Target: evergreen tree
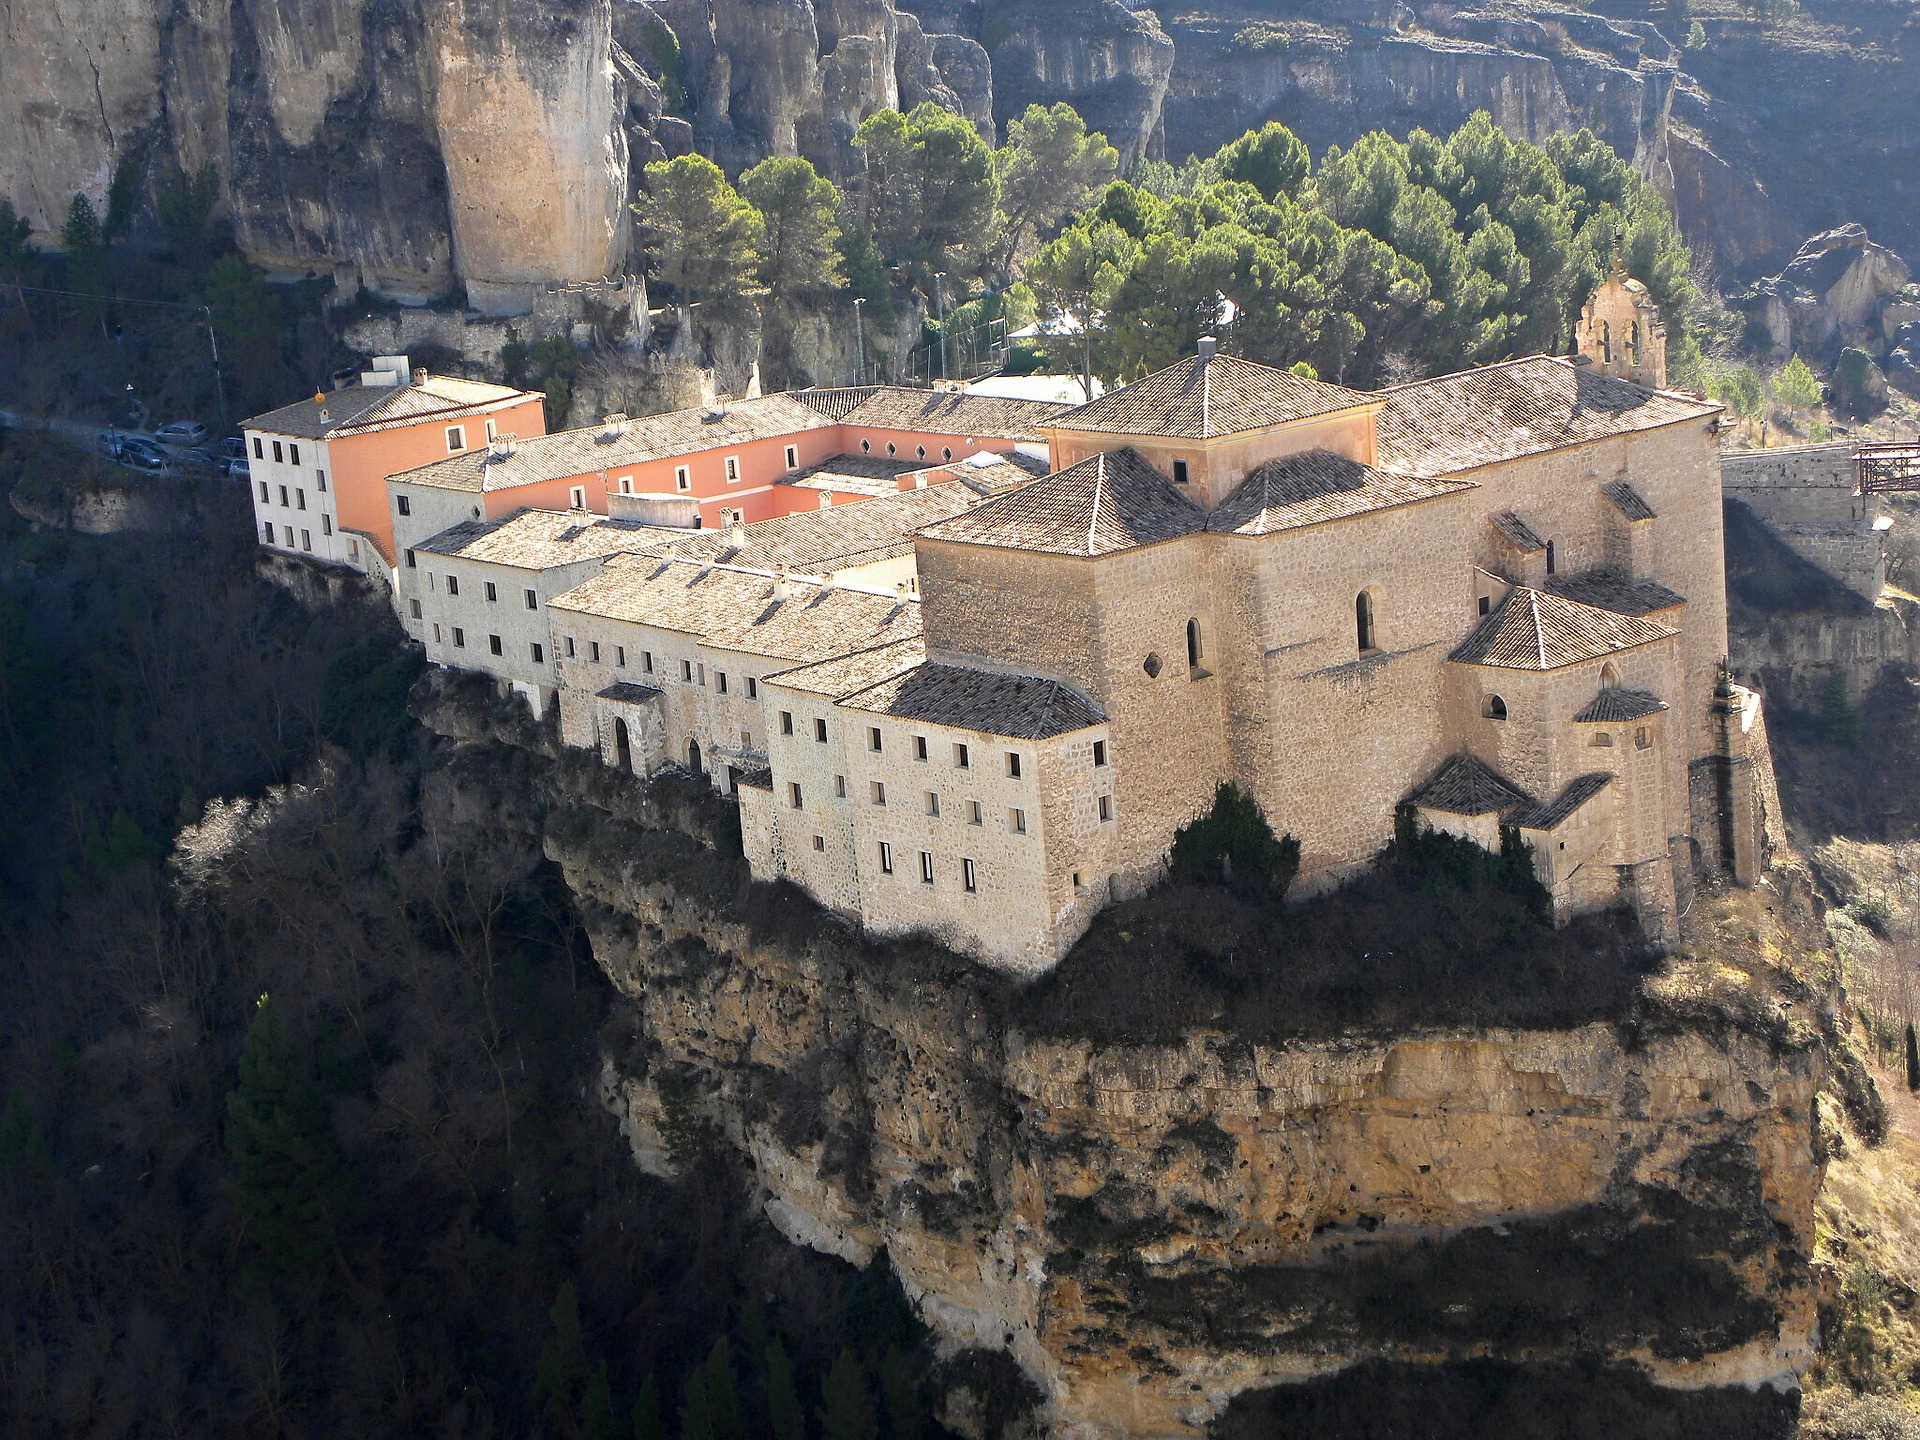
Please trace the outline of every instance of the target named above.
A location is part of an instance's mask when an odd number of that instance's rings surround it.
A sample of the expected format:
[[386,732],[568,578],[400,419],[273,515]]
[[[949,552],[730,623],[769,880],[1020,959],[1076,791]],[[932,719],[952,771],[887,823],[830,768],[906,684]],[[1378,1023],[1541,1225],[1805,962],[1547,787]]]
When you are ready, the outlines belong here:
[[72,196],[67,219],[61,230],[62,246],[71,257],[83,257],[99,251],[104,245],[103,231],[94,206],[84,194],[77,193]]
[[638,1391],[631,1418],[632,1440],[669,1440],[669,1434],[661,1403],[657,1379],[650,1374]]
[[1920,1038],[1916,1038],[1916,1026],[1910,1020],[1905,1027],[1905,1058],[1907,1083],[1910,1091],[1920,1091]]
[[582,1423],[589,1440],[622,1440],[622,1427],[616,1417],[616,1408],[611,1389],[607,1366],[604,1360],[596,1365],[586,1384],[581,1406]]
[[680,1440],[745,1440],[746,1430],[738,1395],[738,1381],[730,1340],[723,1334],[715,1343],[705,1362],[690,1375],[684,1392],[681,1413]]
[[0,198],[0,281],[18,283],[22,281],[35,254],[28,240],[32,233],[31,222],[18,214],[11,200]]
[[1307,147],[1285,125],[1270,122],[1257,131],[1250,131],[1217,152],[1211,163],[1213,172],[1223,180],[1251,184],[1269,203],[1285,196],[1290,199],[1297,196],[1309,172],[1310,158]]
[[685,155],[671,161],[649,164],[643,173],[645,192],[632,208],[639,217],[652,261],[653,273],[681,307],[684,321],[688,307],[699,301],[727,307],[753,296],[762,240],[760,215],[735,191],[717,165],[700,155]]
[[774,1440],[805,1440],[806,1428],[793,1365],[778,1337],[769,1340],[765,1353],[765,1382],[769,1428]]
[[1811,410],[1820,402],[1821,392],[1818,380],[1802,358],[1796,352],[1775,377],[1774,394],[1781,404],[1795,411]]
[[1010,279],[1019,258],[1030,243],[1057,230],[1067,217],[1085,206],[1117,175],[1119,155],[1102,134],[1088,134],[1084,121],[1071,106],[1059,102],[1050,108],[1030,104],[1024,115],[1007,123],[1007,143],[993,154],[993,170],[998,190],[1001,234],[994,264],[1003,277]]
[[305,1058],[272,999],[262,995],[243,1043],[237,1087],[227,1096],[226,1143],[231,1169],[226,1188],[236,1204],[264,1269],[283,1276],[316,1270],[332,1252],[351,1197],[350,1181],[327,1127],[323,1100]]
[[839,197],[835,187],[806,160],[796,157],[771,157],[741,175],[738,192],[758,211],[762,221],[758,255],[757,280],[774,301],[810,296],[845,284],[839,247],[841,237],[836,212]]
[[992,156],[974,124],[927,101],[908,114],[890,110],[874,113],[859,128],[854,139],[863,156],[865,216],[883,256],[891,263],[910,265],[924,272],[945,271],[957,277],[975,272],[981,245],[989,239],[996,191]]
[[549,1314],[552,1332],[543,1343],[536,1361],[536,1391],[547,1404],[549,1414],[558,1417],[570,1417],[588,1373],[587,1353],[576,1288],[570,1280],[561,1285]]
[[926,1430],[926,1409],[910,1358],[904,1350],[893,1346],[887,1350],[882,1360],[879,1379],[882,1405],[886,1419],[889,1440],[922,1440]]
[[842,1349],[837,1356],[822,1389],[822,1400],[818,1415],[822,1440],[878,1440],[878,1425],[873,1401],[865,1375],[851,1350]]
[[1135,249],[1127,234],[1109,221],[1076,224],[1036,253],[1027,264],[1026,275],[1047,316],[1063,332],[1062,345],[1070,348],[1087,400],[1093,399],[1093,335]]

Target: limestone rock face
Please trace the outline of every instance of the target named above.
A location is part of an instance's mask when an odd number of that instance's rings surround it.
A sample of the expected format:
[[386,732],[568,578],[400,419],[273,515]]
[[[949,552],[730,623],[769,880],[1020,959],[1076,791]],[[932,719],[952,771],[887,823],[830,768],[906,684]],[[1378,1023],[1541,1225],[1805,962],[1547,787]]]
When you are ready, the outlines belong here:
[[952,1345],[1008,1351],[1043,1391],[1052,1434],[1113,1437],[1195,1436],[1238,1394],[1325,1375],[1367,1358],[1426,1364],[1490,1355],[1524,1363],[1593,1359],[1637,1366],[1659,1384],[1690,1389],[1791,1383],[1810,1361],[1817,1316],[1806,1274],[1821,1169],[1810,1119],[1823,1065],[1811,1050],[1778,1054],[1762,1040],[1682,1031],[1629,1037],[1606,1023],[1553,1032],[1492,1030],[1349,1037],[1271,1046],[1208,1030],[1160,1043],[1111,1043],[1025,1034],[1001,984],[934,954],[878,950],[793,912],[757,923],[726,918],[691,885],[663,880],[648,831],[577,812],[548,822],[546,848],[581,901],[600,963],[632,1002],[630,1041],[611,1049],[603,1084],[643,1163],[663,1168],[661,1075],[690,1079],[705,1114],[751,1164],[769,1216],[791,1239],[860,1263],[883,1249],[927,1321]]
[[1080,111],[1090,130],[1102,131],[1128,158],[1147,151],[1157,135],[1174,61],[1174,46],[1151,9],[1133,10],[1116,0],[985,0],[981,13],[981,32],[994,67],[995,110],[1001,121],[1021,115],[1029,104],[1067,101]]
[[1750,311],[1768,331],[1776,351],[1827,357],[1843,346],[1880,350],[1887,336],[1890,305],[1912,279],[1904,260],[1870,239],[1864,226],[1856,223],[1837,227],[1807,239],[1792,262],[1779,274],[1757,283],[1749,303]]

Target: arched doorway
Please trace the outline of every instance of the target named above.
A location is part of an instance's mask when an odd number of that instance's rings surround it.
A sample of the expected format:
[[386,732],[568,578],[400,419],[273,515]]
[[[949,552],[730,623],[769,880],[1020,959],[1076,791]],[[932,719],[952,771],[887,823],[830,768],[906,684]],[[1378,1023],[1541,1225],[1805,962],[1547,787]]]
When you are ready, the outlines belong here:
[[688,766],[695,774],[704,774],[701,749],[697,741],[690,739],[688,745]]
[[614,734],[618,768],[625,773],[632,773],[631,747],[628,727],[623,717],[615,719]]

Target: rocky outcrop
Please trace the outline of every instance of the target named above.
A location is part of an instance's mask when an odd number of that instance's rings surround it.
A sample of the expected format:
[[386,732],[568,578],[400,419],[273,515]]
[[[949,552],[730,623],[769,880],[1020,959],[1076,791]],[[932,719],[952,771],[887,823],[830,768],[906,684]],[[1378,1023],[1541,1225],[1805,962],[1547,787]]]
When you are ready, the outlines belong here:
[[1151,9],[1130,7],[1117,0],[986,0],[981,9],[981,35],[993,62],[996,112],[1003,120],[1021,115],[1030,104],[1066,101],[1080,111],[1091,129],[1103,131],[1128,159],[1145,151],[1157,139],[1176,50]]
[[[1912,278],[1907,264],[1889,249],[1871,240],[1864,226],[1853,222],[1810,237],[1783,271],[1759,282],[1742,305],[1767,332],[1780,358],[1796,352],[1822,361],[1832,359],[1843,346],[1882,352],[1898,323],[1888,315],[1895,301],[1902,298]],[[1911,300],[1903,300],[1901,313],[1913,306]]]

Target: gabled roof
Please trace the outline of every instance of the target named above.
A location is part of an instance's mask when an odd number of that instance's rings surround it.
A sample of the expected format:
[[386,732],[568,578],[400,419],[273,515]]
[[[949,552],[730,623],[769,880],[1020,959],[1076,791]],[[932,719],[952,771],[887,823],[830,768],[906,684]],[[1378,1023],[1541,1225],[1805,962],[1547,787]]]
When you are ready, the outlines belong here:
[[1179,492],[1132,449],[1104,453],[1018,489],[988,499],[968,512],[921,530],[926,538],[1073,556],[1097,557],[1205,530],[1207,514]]
[[1546,670],[1603,657],[1628,648],[1677,635],[1678,630],[1643,618],[1626,616],[1527,587],[1516,587],[1448,657],[1458,662],[1521,670]]
[[1131,436],[1206,439],[1270,427],[1372,403],[1367,394],[1229,356],[1207,358],[1195,356],[1049,420],[1049,428]]
[[411,548],[420,552],[485,562],[534,571],[539,571],[618,553],[640,551],[660,533],[657,528],[581,513],[520,509],[498,520],[463,520]]
[[452,377],[429,375],[422,381],[389,386],[351,385],[265,413],[242,422],[241,428],[316,440],[344,434],[402,426],[430,416],[443,415],[448,419],[530,398],[532,394],[514,388]]
[[1498,533],[1522,553],[1535,553],[1545,550],[1546,544],[1514,511],[1499,511],[1491,517],[1491,522]]
[[1630,576],[1621,572],[1603,569],[1555,578],[1547,582],[1549,591],[1565,598],[1623,615],[1639,616],[1687,604],[1686,598],[1656,581]]
[[1579,443],[1691,419],[1707,419],[1722,407],[1670,392],[1652,391],[1560,358],[1540,355],[1378,391],[1385,404],[1378,417],[1378,463],[1419,473],[1453,473]]
[[851,709],[1012,738],[1043,739],[1104,723],[1106,717],[1086,699],[1057,681],[927,662],[870,687],[842,697],[839,704]]
[[1525,829],[1552,830],[1568,819],[1612,782],[1616,776],[1605,772],[1594,772],[1576,778],[1565,787],[1559,796],[1548,802],[1530,807],[1509,817],[1512,824]]
[[1533,797],[1477,757],[1466,752],[1450,757],[1408,797],[1410,803],[1423,808],[1466,816],[1491,814],[1534,805]]
[[1348,517],[1477,488],[1472,482],[1431,479],[1382,471],[1322,448],[1270,461],[1254,470],[1208,517],[1208,530],[1245,535],[1262,535]]
[[845,425],[971,438],[987,438],[1031,442],[1042,441],[1041,429],[1072,408],[1062,403],[978,395],[962,392],[891,387],[877,387],[835,418]]
[[1639,719],[1669,709],[1667,704],[1648,692],[1617,687],[1603,689],[1572,718],[1577,723],[1614,723]]
[[763,678],[763,682],[806,693],[837,698],[878,684],[920,666],[926,659],[923,640],[918,635],[876,647],[778,672]]
[[695,408],[519,439],[503,454],[486,445],[389,477],[399,482],[468,491],[498,491],[815,430],[833,428],[833,420],[783,393],[735,401],[711,408]]
[[1627,481],[1614,481],[1602,486],[1602,494],[1613,504],[1623,517],[1630,521],[1650,520],[1656,518],[1656,514],[1646,500]]

